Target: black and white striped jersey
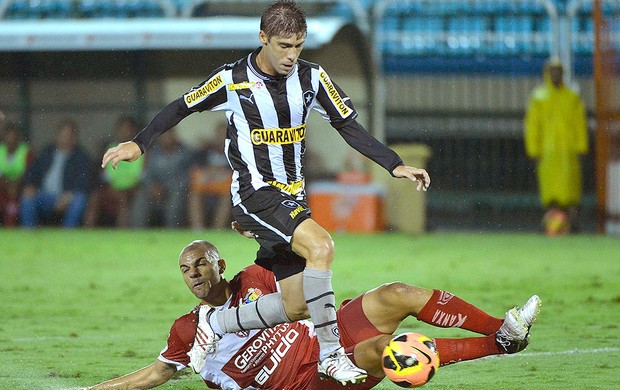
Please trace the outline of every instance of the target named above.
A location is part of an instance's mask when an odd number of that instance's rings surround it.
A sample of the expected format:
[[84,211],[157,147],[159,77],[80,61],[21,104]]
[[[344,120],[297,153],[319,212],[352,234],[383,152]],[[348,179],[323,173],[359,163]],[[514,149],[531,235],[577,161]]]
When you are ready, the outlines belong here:
[[181,98],[164,108],[142,132],[134,139],[144,151],[156,137],[193,112],[210,111],[225,111],[228,121],[227,137],[225,151],[233,172],[231,190],[233,205],[237,205],[259,188],[270,185],[300,198],[305,197],[303,163],[305,150],[306,124],[310,110],[316,110],[342,135],[349,144],[390,171],[402,162],[396,154],[373,138],[355,120],[357,113],[350,99],[330,78],[321,66],[300,59],[287,76],[275,77],[267,75],[258,68],[255,58],[261,48],[234,63],[220,66],[203,82],[190,90]]

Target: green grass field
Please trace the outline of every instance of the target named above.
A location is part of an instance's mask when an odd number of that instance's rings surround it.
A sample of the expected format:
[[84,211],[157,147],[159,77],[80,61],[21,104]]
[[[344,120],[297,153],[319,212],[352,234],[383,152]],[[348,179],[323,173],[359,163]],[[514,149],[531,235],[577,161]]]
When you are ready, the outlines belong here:
[[[442,367],[426,389],[620,389],[620,238],[586,235],[553,238],[532,234],[438,233],[413,237],[397,234],[359,235],[335,235],[334,284],[338,300],[357,295],[382,283],[397,280],[426,287],[445,289],[500,317],[509,307],[522,304],[533,293],[539,294],[544,302],[539,320],[533,328],[529,349],[517,355],[494,357]],[[64,230],[0,230],[1,298],[0,309],[0,389],[68,389],[91,385],[152,363],[164,345],[172,321],[192,308],[196,302],[183,283],[177,265],[177,256],[182,247],[192,239],[203,238],[215,243],[228,263],[227,276],[253,261],[256,244],[231,232],[150,231]],[[472,334],[461,330],[433,328],[412,319],[404,322],[402,330],[415,330],[431,337],[464,337]],[[205,389],[199,377],[186,372],[161,388],[170,389]],[[398,389],[386,380],[377,388]]]

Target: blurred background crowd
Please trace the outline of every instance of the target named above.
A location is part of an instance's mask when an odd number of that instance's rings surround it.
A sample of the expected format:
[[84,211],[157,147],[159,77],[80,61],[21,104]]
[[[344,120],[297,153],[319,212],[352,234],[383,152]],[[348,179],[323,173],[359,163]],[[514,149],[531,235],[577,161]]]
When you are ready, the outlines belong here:
[[67,228],[90,227],[146,228],[160,226],[171,228],[190,227],[194,229],[215,228],[227,228],[231,222],[229,193],[230,171],[223,149],[226,125],[222,122],[216,130],[217,139],[204,141],[193,150],[179,142],[174,129],[161,136],[151,151],[133,163],[122,162],[114,170],[111,166],[101,169],[101,157],[107,148],[131,139],[143,127],[131,116],[120,116],[115,123],[110,141],[100,147],[95,155],[85,149],[80,140],[80,128],[73,119],[64,119],[55,125],[53,141],[36,151],[30,146],[18,124],[12,123],[4,125],[3,139],[0,145],[0,224],[5,227],[21,226],[30,228],[42,225],[63,226]]
[[[357,156],[351,154],[335,132],[317,115],[311,116],[307,138],[308,191],[315,217],[330,219],[330,230],[369,231],[388,229],[424,231],[431,229],[544,230],[545,215],[564,230],[620,233],[620,142],[618,77],[620,42],[620,1],[606,0],[301,0],[310,22],[303,58],[320,63],[352,98],[364,124],[376,137],[398,150],[407,163],[428,169],[433,184],[428,194],[412,194],[393,183],[385,172],[376,172]],[[132,138],[162,106],[202,81],[219,64],[238,59],[257,46],[258,14],[269,0],[1,0],[0,7],[0,101],[2,140],[0,151],[0,225],[30,227],[38,226],[227,228],[230,222],[229,191],[230,170],[223,154],[224,126],[217,115],[193,115],[165,135],[137,163],[120,165],[117,170],[99,168],[101,156],[106,148]],[[355,194],[359,203],[342,202]],[[372,216],[370,223],[358,219],[360,215]],[[551,78],[560,69],[560,84]]]

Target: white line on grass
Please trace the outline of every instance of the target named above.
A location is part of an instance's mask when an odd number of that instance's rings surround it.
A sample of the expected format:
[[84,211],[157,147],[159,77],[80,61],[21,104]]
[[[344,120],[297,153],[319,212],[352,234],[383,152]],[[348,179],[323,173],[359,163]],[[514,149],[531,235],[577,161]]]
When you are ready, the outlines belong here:
[[587,354],[600,353],[619,352],[620,348],[616,348],[608,347],[609,348],[587,349],[575,349],[563,351],[547,352],[526,352],[509,355],[506,356],[513,357],[525,357],[548,356],[566,355],[575,354]]
[[608,348],[588,349],[576,349],[561,351],[533,352],[523,352],[514,354],[510,354],[492,355],[484,357],[480,359],[476,359],[465,361],[458,362],[458,364],[469,363],[474,363],[481,360],[487,360],[507,358],[529,357],[550,356],[571,355],[592,354],[616,352],[620,352],[620,348],[612,347],[606,347]]

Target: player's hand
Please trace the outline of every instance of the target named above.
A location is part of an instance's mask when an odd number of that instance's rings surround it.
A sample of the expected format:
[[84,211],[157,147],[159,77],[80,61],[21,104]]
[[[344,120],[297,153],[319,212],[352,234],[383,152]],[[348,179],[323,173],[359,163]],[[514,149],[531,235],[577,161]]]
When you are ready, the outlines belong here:
[[101,167],[104,168],[109,164],[112,164],[113,169],[116,169],[117,164],[121,161],[127,161],[132,162],[139,158],[142,153],[139,147],[134,141],[129,141],[118,144],[116,147],[109,148],[105,153],[102,159],[102,163]]
[[241,227],[237,221],[233,221],[231,224],[231,228],[237,232],[238,233],[247,238],[256,238],[256,235],[250,231],[245,229]]
[[393,176],[399,178],[407,178],[413,181],[418,181],[417,188],[418,191],[422,190],[426,191],[430,185],[430,177],[426,170],[409,166],[404,165],[400,165],[392,171]]

